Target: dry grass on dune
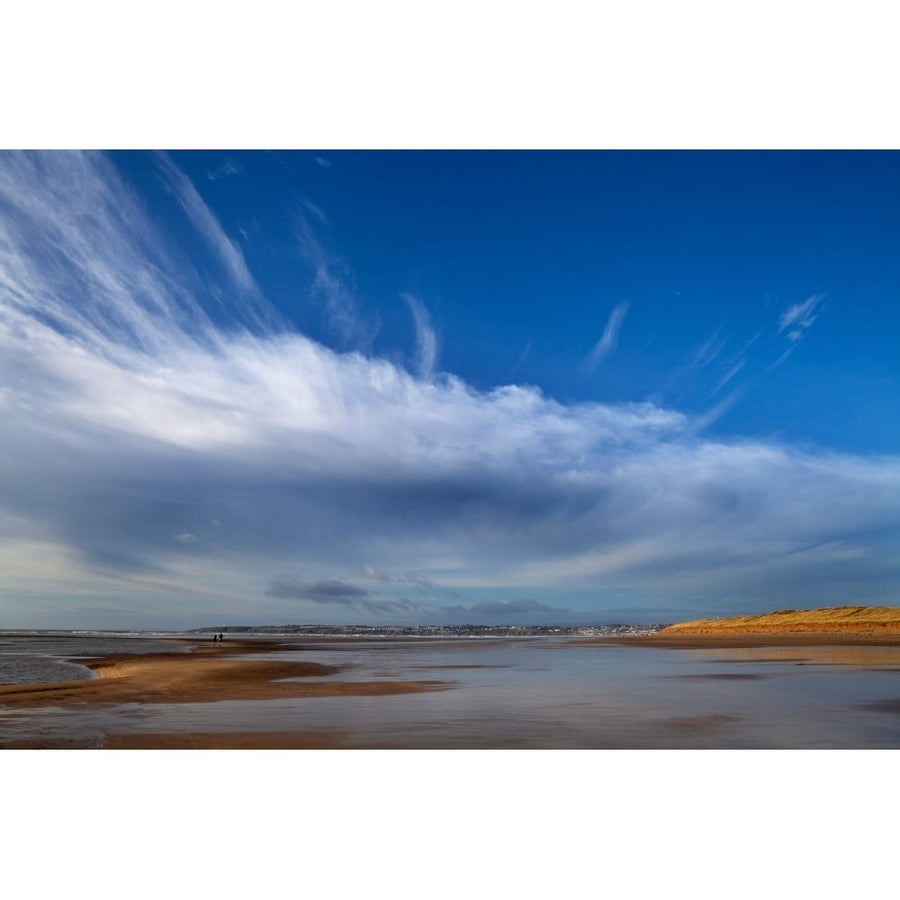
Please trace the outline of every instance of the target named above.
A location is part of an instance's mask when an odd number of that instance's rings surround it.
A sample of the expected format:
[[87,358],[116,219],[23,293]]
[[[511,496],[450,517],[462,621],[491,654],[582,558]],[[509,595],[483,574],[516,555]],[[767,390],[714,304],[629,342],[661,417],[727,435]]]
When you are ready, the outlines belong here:
[[784,633],[841,633],[845,634],[900,633],[900,607],[841,606],[808,610],[784,610],[758,615],[746,615],[720,619],[701,619],[672,625],[662,630],[661,635]]

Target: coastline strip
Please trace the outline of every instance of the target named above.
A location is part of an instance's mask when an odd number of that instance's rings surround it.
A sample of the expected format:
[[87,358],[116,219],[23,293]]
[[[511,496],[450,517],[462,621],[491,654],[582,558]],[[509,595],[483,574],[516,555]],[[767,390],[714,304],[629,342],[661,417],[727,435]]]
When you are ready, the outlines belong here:
[[884,632],[875,633],[865,632],[850,633],[845,631],[805,632],[732,632],[674,633],[660,632],[652,635],[578,639],[576,643],[591,645],[621,645],[651,647],[666,649],[716,649],[739,648],[831,646],[900,646],[900,633]]

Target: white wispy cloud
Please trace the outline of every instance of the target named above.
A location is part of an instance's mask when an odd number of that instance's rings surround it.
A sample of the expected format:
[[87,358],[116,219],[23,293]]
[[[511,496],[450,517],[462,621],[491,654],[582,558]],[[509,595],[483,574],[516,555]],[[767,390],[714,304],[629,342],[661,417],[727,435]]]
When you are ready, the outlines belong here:
[[317,236],[305,215],[298,213],[296,220],[296,235],[301,255],[313,271],[312,296],[323,304],[328,326],[333,335],[346,346],[357,348],[370,346],[378,328],[366,323],[357,303],[349,272],[339,259],[327,251]]
[[695,352],[689,364],[689,368],[702,368],[713,362],[719,355],[727,344],[728,338],[722,338],[721,334],[723,326],[719,326]]
[[533,340],[529,338],[522,350],[510,374],[510,379],[514,379],[523,365],[530,355],[532,348]]
[[428,312],[423,303],[409,293],[402,293],[401,297],[409,308],[414,320],[416,334],[417,362],[418,373],[423,377],[429,379],[433,376],[438,356],[438,344],[436,334],[432,325]]
[[58,332],[77,339],[89,352],[115,359],[137,346],[149,354],[159,354],[186,337],[184,326],[189,322],[194,338],[214,343],[220,340],[202,306],[199,281],[184,271],[173,271],[167,242],[155,230],[114,169],[101,155],[88,153],[3,153],[0,169],[0,252],[2,259],[0,278],[6,305],[24,315],[26,326],[34,315],[52,328],[41,332],[42,340],[52,342]]
[[235,175],[242,174],[243,170],[239,163],[233,157],[226,157],[225,161],[219,166],[206,172],[208,180],[215,181]]
[[600,339],[596,344],[584,363],[587,371],[593,371],[599,362],[611,354],[617,348],[618,334],[630,305],[628,301],[623,301],[615,306],[610,315],[603,333]]
[[712,393],[715,394],[721,391],[746,365],[746,359],[740,358],[732,364],[719,380],[714,387]]
[[326,224],[328,223],[328,217],[322,209],[307,198],[301,200],[301,204],[305,210],[321,223]]
[[765,369],[767,373],[775,370],[787,360],[793,352],[795,348],[795,344],[791,344]]
[[218,257],[235,285],[242,290],[254,294],[258,294],[258,288],[254,279],[247,266],[242,252],[236,243],[226,235],[219,221],[204,201],[190,179],[178,169],[169,157],[163,153],[157,155],[160,168],[177,199],[195,227]]
[[816,320],[818,316],[817,309],[824,298],[823,295],[813,295],[801,303],[795,304],[785,309],[780,318],[778,333],[788,331],[788,339],[793,342],[799,341]]
[[[405,301],[423,314],[417,335],[419,371],[412,374],[389,360],[333,350],[282,326],[261,332],[214,326],[204,311],[203,280],[165,240],[104,156],[1,154],[0,159],[0,451],[0,562],[7,560],[1,596],[81,597],[120,608],[151,602],[161,617],[185,616],[183,597],[189,597],[193,616],[227,610],[247,621],[298,610],[348,609],[346,615],[411,615],[415,608],[397,592],[437,585],[446,590],[580,591],[597,599],[635,590],[646,604],[711,604],[725,595],[764,605],[798,595],[822,602],[882,602],[900,586],[900,565],[893,550],[900,536],[900,459],[805,452],[770,442],[703,440],[701,419],[655,404],[561,404],[534,388],[508,385],[481,392],[450,374],[434,375],[438,350],[423,306]],[[340,576],[365,571],[374,561],[387,578],[376,594]],[[185,212],[201,233],[210,220]]]
[[314,160],[320,167],[327,168],[331,168],[332,164],[329,160],[321,156],[314,156]]
[[742,386],[731,390],[728,394],[709,408],[693,417],[691,427],[692,431],[697,435],[701,434],[713,425],[734,407],[746,393],[746,388]]

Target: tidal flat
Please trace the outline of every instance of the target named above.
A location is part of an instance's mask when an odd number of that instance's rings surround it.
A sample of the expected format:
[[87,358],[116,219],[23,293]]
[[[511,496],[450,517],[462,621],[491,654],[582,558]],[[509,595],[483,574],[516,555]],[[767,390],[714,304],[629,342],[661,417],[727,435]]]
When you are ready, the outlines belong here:
[[[189,637],[156,637],[105,637],[102,648],[57,638],[50,650],[34,636],[31,657],[43,654],[52,664],[81,665],[84,678],[0,685],[0,748],[235,749],[733,749],[900,748],[900,640],[764,636],[743,640],[632,638],[576,638],[564,636],[465,638],[249,637],[214,644]],[[28,637],[16,641],[14,653],[29,655]]]

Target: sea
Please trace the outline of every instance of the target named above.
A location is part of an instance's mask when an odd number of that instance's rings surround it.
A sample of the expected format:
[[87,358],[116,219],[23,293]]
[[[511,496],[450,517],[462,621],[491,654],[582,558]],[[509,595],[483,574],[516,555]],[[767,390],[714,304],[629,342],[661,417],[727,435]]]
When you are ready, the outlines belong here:
[[[681,649],[639,646],[620,641],[551,634],[519,636],[445,636],[382,638],[290,636],[297,646],[267,655],[269,659],[304,660],[340,666],[337,680],[424,680],[441,682],[440,689],[422,693],[376,696],[341,696],[201,703],[136,703],[23,709],[0,705],[0,748],[30,745],[82,748],[102,747],[106,734],[150,734],[186,732],[296,731],[329,733],[345,747],[435,749],[737,749],[900,748],[900,647],[873,645]],[[0,633],[0,684],[93,678],[84,661],[104,656],[188,650],[169,633]]]
[[166,639],[174,636],[167,633],[101,632],[91,631],[16,631],[12,632],[0,632],[0,684],[33,683],[83,680],[95,677],[93,672],[83,663],[90,659],[121,655],[166,652],[187,652],[187,648],[182,648]]

